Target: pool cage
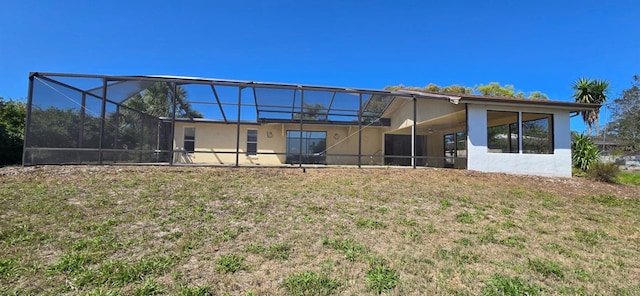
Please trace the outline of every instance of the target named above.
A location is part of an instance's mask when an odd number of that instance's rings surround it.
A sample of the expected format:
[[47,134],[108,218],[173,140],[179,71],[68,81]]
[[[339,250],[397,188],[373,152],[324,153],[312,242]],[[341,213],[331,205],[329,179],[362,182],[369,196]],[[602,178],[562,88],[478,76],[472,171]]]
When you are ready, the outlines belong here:
[[[30,73],[23,165],[56,164],[119,164],[210,165],[238,166],[247,165],[392,165],[400,163],[413,166],[426,164],[426,156],[417,155],[416,148],[421,144],[416,141],[415,96],[407,92],[359,89],[170,76],[118,76],[48,73]],[[384,155],[385,133],[389,131],[390,119],[386,117],[388,107],[395,100],[413,101],[413,123],[410,153],[399,155]]]

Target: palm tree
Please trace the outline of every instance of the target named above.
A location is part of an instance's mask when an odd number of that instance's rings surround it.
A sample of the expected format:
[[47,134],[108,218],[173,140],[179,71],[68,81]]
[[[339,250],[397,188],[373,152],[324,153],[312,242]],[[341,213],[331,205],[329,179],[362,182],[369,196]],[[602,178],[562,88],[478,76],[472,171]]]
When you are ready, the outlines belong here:
[[[156,82],[144,90],[143,94],[137,94],[126,102],[131,107],[135,105],[137,110],[156,117],[166,117],[170,116],[170,107],[173,94],[173,88],[171,84],[164,82]],[[200,118],[203,117],[201,113],[192,109],[190,104],[187,99],[188,95],[185,89],[179,85],[175,87],[176,92],[175,96],[176,102],[176,117]]]
[[[594,80],[586,78],[579,78],[573,85],[572,87],[575,91],[573,97],[576,102],[602,105],[606,102],[609,84],[608,81],[594,79]],[[584,111],[581,112],[583,120],[587,126],[587,134],[590,135],[595,124],[595,132],[598,133],[599,127],[599,107],[594,110]]]

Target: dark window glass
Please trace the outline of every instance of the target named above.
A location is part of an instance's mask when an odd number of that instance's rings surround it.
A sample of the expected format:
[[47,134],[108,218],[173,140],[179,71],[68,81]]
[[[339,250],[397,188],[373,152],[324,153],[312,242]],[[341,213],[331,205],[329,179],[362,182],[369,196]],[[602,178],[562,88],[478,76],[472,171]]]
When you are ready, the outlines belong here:
[[518,140],[519,135],[518,124],[518,112],[487,111],[487,127],[488,125],[487,133],[488,137],[487,142],[488,151],[496,153],[518,153],[519,149]]
[[247,149],[246,151],[247,155],[257,155],[257,143],[258,139],[257,130],[248,130],[247,133]]
[[184,135],[183,148],[188,152],[194,152],[195,150],[195,127],[185,127],[184,130]]
[[553,115],[551,114],[522,113],[522,145],[523,153],[536,154],[553,154],[553,135],[552,131]]
[[326,132],[322,131],[287,131],[287,163],[299,163],[320,164],[326,162]]

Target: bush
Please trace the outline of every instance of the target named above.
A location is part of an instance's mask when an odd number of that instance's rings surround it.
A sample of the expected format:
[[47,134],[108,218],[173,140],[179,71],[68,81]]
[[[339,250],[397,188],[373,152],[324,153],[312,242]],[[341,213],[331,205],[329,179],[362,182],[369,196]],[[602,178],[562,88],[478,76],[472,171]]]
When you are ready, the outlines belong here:
[[586,171],[590,168],[591,164],[597,162],[600,152],[595,144],[591,140],[589,137],[583,134],[581,134],[576,136],[572,145],[572,160],[574,166],[583,170]]
[[610,163],[596,162],[591,165],[587,171],[588,177],[597,181],[606,182],[612,183],[616,181],[617,176],[619,175],[620,171],[619,167],[614,163]]

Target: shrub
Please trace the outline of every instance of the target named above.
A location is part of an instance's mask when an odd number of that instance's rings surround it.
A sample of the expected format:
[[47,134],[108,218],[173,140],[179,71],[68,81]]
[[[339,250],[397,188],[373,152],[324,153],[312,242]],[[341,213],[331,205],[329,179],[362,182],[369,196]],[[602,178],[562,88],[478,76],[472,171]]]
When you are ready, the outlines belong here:
[[595,144],[591,140],[589,137],[583,134],[579,134],[581,135],[576,135],[574,142],[572,145],[572,157],[573,165],[578,168],[582,169],[583,171],[587,171],[590,167],[592,163],[596,162],[600,154],[600,152]]
[[613,183],[616,179],[620,172],[619,166],[614,163],[610,163],[596,162],[591,165],[587,171],[588,177],[597,181]]

